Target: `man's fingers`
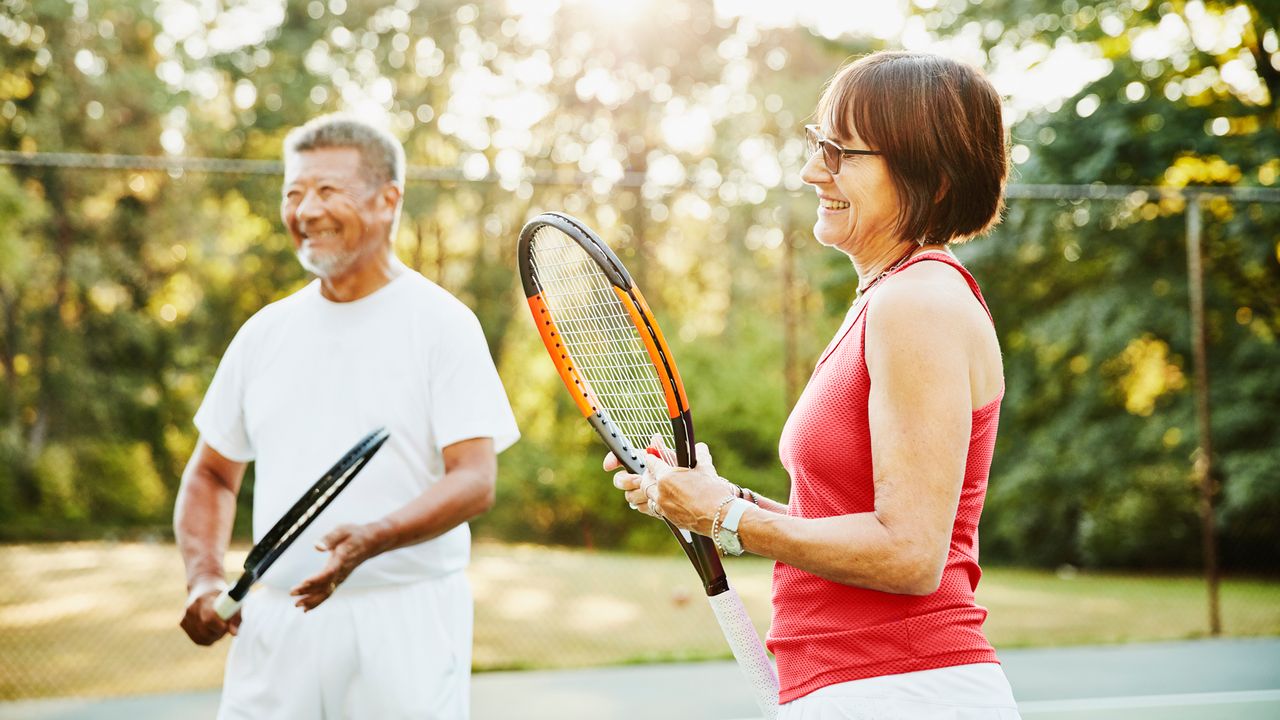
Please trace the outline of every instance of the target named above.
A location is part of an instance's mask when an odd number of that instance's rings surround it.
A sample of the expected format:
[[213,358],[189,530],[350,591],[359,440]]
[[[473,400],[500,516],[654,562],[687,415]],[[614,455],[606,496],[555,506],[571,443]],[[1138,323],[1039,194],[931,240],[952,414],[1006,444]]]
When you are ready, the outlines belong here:
[[313,609],[326,599],[330,594],[329,586],[326,585],[319,588],[308,589],[306,592],[294,593],[299,596],[295,604],[296,607],[301,607],[305,612]]
[[290,595],[297,596],[302,596],[309,595],[329,590],[332,585],[336,585],[335,568],[327,567],[322,572],[304,580],[297,585],[290,591]]
[[321,541],[317,544],[316,549],[321,551],[332,550],[345,539],[350,536],[351,532],[350,526],[346,525],[340,525],[325,535]]
[[228,626],[210,610],[210,613],[198,612],[190,612],[185,615],[180,625],[192,641],[201,646],[207,646],[212,644],[222,637],[228,630]]

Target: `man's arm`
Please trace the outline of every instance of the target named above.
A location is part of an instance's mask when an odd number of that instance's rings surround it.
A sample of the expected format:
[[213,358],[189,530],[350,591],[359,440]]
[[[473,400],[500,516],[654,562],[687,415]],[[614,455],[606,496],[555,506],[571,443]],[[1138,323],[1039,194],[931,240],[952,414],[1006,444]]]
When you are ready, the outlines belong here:
[[325,537],[317,548],[331,553],[325,568],[319,573],[303,581],[290,592],[298,597],[297,606],[310,610],[322,603],[362,562],[384,552],[430,540],[485,512],[492,507],[495,496],[497,461],[492,439],[486,437],[464,440],[443,448],[445,473],[442,479],[403,507],[376,521],[361,525],[348,524],[337,527]]
[[174,519],[175,537],[186,568],[188,600],[181,626],[193,641],[202,645],[212,644],[229,631],[234,634],[239,623],[239,614],[229,622],[222,621],[213,610],[212,602],[225,586],[223,562],[229,541],[236,508],[236,500],[247,464],[226,458],[200,439],[185,469],[175,506]]

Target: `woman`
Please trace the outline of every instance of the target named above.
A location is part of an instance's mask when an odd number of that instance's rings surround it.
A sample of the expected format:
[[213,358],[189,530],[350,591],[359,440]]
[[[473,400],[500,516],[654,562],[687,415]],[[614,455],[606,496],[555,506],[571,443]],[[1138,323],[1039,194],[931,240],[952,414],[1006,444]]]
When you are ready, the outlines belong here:
[[683,472],[656,461],[643,477],[619,472],[614,481],[632,505],[713,539],[730,555],[748,551],[774,559],[773,622],[767,642],[778,663],[783,718],[1018,718],[1014,696],[981,627],[987,612],[973,601],[978,577],[977,526],[984,498],[1004,385],[997,337],[977,284],[946,247],[984,233],[998,221],[1008,167],[998,94],[976,69],[944,58],[920,53],[883,52],[843,67],[828,85],[817,110],[818,124],[805,128],[812,152],[801,177],[820,198],[814,233],[819,242],[848,254],[859,277],[858,297],[821,359],[781,434],[780,457],[791,478],[791,497],[785,506],[719,478],[705,447],[700,444],[697,469]]

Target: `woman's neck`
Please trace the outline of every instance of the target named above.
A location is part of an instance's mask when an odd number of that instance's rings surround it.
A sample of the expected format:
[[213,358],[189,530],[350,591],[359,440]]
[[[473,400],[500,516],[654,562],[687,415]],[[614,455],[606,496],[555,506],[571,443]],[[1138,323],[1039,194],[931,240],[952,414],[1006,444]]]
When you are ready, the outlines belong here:
[[920,245],[905,240],[882,244],[875,248],[868,248],[866,252],[851,256],[858,278],[858,292],[863,293],[877,282],[907,261],[914,253],[923,249]]

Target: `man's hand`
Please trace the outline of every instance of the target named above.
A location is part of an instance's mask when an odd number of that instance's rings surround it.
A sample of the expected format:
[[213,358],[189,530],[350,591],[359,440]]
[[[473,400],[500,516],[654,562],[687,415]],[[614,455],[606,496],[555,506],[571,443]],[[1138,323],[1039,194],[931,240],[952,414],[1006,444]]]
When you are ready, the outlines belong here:
[[389,528],[386,519],[377,522],[363,525],[346,524],[339,526],[326,535],[316,546],[316,551],[330,551],[330,557],[322,571],[303,581],[291,590],[290,594],[299,598],[295,605],[307,611],[312,610],[325,601],[348,576],[364,561],[388,549]]
[[226,586],[224,580],[211,578],[197,581],[193,586],[189,594],[185,612],[180,625],[193,642],[203,646],[211,645],[228,633],[236,636],[242,617],[238,611],[229,621],[222,620],[213,609],[214,601]]
[[492,439],[488,437],[476,437],[450,444],[442,449],[445,472],[444,477],[404,506],[377,521],[363,525],[349,524],[336,527],[316,546],[316,550],[331,552],[323,570],[300,583],[289,592],[298,599],[295,605],[308,611],[323,603],[360,564],[377,555],[433,539],[488,510],[494,501],[497,462]]

